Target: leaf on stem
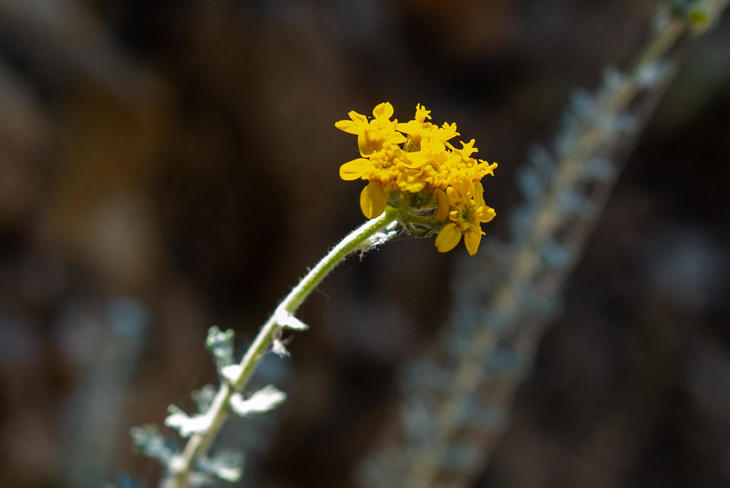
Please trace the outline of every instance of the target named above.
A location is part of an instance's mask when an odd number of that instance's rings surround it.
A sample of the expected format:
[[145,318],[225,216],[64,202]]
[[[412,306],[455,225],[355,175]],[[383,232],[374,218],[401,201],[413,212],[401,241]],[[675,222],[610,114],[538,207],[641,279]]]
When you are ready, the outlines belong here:
[[178,450],[177,444],[173,439],[163,436],[154,425],[144,425],[129,429],[134,448],[139,453],[157,460],[165,466]]
[[191,396],[198,412],[198,413],[203,414],[207,412],[212,404],[216,394],[216,389],[212,384],[207,384],[200,389],[192,392]]
[[198,464],[198,468],[202,471],[224,481],[231,483],[239,481],[242,475],[243,470],[244,458],[240,452],[228,450],[216,454],[213,456],[201,458]]
[[207,349],[209,350],[214,357],[217,365],[219,369],[229,365],[233,363],[233,344],[234,334],[233,330],[229,329],[224,332],[220,330],[217,326],[214,326],[209,329],[205,344]]
[[275,408],[286,399],[286,394],[272,385],[268,385],[254,393],[250,398],[246,399],[240,394],[234,394],[230,400],[230,407],[239,416],[244,417],[267,412]]
[[201,415],[189,416],[175,405],[170,405],[168,408],[169,415],[165,418],[165,425],[177,430],[184,439],[192,434],[202,433],[209,428],[212,419],[207,415]]
[[282,340],[278,339],[274,339],[272,346],[272,352],[281,358],[290,356],[290,354]]
[[297,318],[289,312],[283,309],[278,309],[275,313],[274,320],[277,324],[284,328],[286,328],[298,331],[306,331],[308,328],[307,324],[306,324]]
[[232,364],[221,368],[220,373],[221,377],[227,382],[232,385],[236,383],[243,369],[242,365],[236,364]]

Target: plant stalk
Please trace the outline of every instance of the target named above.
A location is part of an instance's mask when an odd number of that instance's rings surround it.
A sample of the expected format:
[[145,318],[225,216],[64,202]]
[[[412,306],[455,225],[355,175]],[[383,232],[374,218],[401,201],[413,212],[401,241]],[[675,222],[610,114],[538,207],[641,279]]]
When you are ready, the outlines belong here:
[[[350,254],[359,250],[366,251],[373,247],[368,240],[391,225],[396,221],[398,211],[388,206],[383,214],[366,222],[348,235],[318,262],[279,304],[275,311],[263,326],[239,363],[235,376],[222,378],[221,385],[206,415],[209,419],[208,427],[202,432],[193,434],[189,439],[181,455],[171,460],[168,470],[169,475],[163,484],[164,488],[188,488],[194,469],[194,464],[197,459],[205,454],[225,421],[229,411],[228,405],[232,396],[244,388],[261,360],[285,325],[281,323],[286,317],[291,317],[308,296],[333,269]],[[382,242],[390,238],[391,234],[386,232]]]

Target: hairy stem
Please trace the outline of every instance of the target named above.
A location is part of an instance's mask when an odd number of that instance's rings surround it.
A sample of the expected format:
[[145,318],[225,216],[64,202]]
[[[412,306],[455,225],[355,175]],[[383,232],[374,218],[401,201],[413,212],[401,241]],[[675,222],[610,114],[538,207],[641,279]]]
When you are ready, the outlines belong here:
[[[168,468],[169,476],[162,485],[166,488],[188,488],[196,459],[205,454],[225,421],[229,410],[228,405],[232,396],[244,388],[264,355],[277,337],[287,317],[291,317],[309,295],[337,264],[355,251],[371,249],[372,245],[367,241],[396,222],[397,211],[389,206],[382,215],[366,222],[339,242],[322,260],[317,263],[280,303],[272,315],[263,326],[239,363],[234,377],[225,377],[206,415],[210,421],[204,431],[191,435],[181,455],[173,459]],[[385,232],[381,243],[388,239],[392,234]]]

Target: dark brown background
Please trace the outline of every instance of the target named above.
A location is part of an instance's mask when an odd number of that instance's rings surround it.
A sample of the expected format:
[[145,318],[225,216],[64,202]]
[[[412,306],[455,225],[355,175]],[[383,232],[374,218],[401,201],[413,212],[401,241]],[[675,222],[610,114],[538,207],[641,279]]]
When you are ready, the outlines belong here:
[[[214,369],[201,343],[210,324],[236,329],[241,351],[279,299],[331,244],[362,221],[357,202],[360,184],[339,181],[337,165],[356,156],[354,139],[332,127],[351,108],[365,113],[380,101],[391,100],[400,119],[410,118],[418,101],[430,108],[436,121],[456,121],[464,138],[476,137],[481,157],[501,164],[487,184],[487,201],[499,211],[486,239],[506,237],[506,216],[520,199],[512,179],[531,142],[549,143],[574,86],[595,87],[606,65],[626,66],[648,32],[654,1],[534,1],[210,1],[0,0],[0,485],[5,486],[96,486],[124,471],[154,487],[160,470],[154,461],[131,454],[128,428],[148,421],[161,424],[169,402],[191,409],[188,392],[214,379]],[[563,315],[546,334],[533,372],[518,395],[512,423],[479,487],[709,487],[730,485],[730,336],[728,329],[730,126],[730,24],[726,21],[698,43],[643,136],[568,287]],[[312,330],[292,339],[290,360],[267,359],[258,382],[273,381],[289,393],[288,401],[253,431],[244,423],[233,424],[220,444],[257,445],[261,453],[249,459],[256,486],[351,487],[352,471],[395,409],[395,371],[433,338],[449,308],[451,255],[438,255],[431,241],[401,237],[381,251],[339,267],[300,312]]]

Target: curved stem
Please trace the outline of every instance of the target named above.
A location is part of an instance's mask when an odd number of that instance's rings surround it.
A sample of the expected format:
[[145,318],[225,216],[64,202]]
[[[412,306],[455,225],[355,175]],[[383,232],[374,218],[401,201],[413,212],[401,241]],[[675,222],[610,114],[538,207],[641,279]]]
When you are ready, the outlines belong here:
[[[205,415],[208,419],[207,427],[204,431],[191,435],[181,455],[171,460],[168,468],[169,476],[162,485],[166,488],[188,488],[193,470],[195,460],[204,455],[225,421],[231,396],[244,388],[262,358],[278,335],[286,317],[291,317],[302,303],[331,270],[349,255],[358,250],[366,251],[375,246],[370,239],[396,222],[397,211],[388,206],[382,215],[366,222],[339,242],[324,258],[317,263],[280,303],[272,315],[263,326],[239,363],[234,375],[228,375],[222,380],[221,385],[208,411]],[[391,237],[391,233],[385,232],[380,242],[384,242]]]

